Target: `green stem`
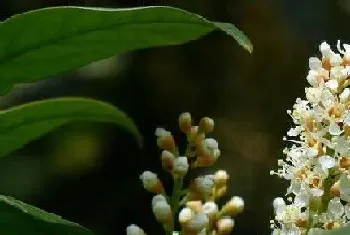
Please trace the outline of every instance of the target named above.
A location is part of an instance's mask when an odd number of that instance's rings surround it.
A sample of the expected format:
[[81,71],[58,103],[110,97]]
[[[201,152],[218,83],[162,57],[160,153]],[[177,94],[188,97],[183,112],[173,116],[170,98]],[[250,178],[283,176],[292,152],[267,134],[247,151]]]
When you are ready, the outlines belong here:
[[172,235],[173,232],[175,227],[175,216],[177,213],[179,209],[179,205],[181,194],[182,186],[183,182],[183,178],[182,177],[180,178],[175,178],[174,181],[173,192],[170,201],[170,205],[172,210],[173,218],[166,232],[167,235]]

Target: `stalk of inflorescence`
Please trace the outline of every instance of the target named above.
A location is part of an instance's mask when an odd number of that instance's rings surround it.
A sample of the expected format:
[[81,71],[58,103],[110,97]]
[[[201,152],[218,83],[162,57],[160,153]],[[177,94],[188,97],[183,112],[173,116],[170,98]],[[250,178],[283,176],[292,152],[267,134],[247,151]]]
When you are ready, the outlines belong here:
[[[232,217],[243,211],[244,204],[243,199],[239,197],[234,197],[219,210],[219,208],[215,201],[226,193],[227,189],[227,181],[229,177],[226,171],[220,170],[211,175],[200,176],[190,182],[187,188],[183,188],[183,181],[190,168],[205,167],[210,167],[216,162],[220,155],[217,141],[206,136],[214,130],[214,123],[213,119],[206,117],[201,119],[198,125],[192,125],[192,119],[190,113],[182,113],[178,120],[179,128],[186,136],[187,140],[187,144],[185,152],[181,154],[177,145],[171,132],[167,131],[163,128],[157,128],[155,134],[157,138],[157,145],[161,150],[160,159],[163,169],[173,176],[173,190],[168,197],[161,181],[156,174],[150,171],[143,172],[140,177],[144,187],[148,191],[155,194],[151,203],[153,213],[157,221],[162,224],[166,235],[222,235],[229,234],[232,230],[234,226],[234,221]],[[127,235],[145,235],[144,231],[136,225],[132,224],[127,229]],[[175,226],[177,219],[181,227],[177,230]]]
[[325,41],[319,47],[321,58],[313,57],[309,59],[309,72],[306,78],[311,87],[305,88],[306,99],[297,98],[292,110],[287,111],[295,124],[287,133],[287,137],[283,138],[290,144],[284,151],[285,158],[278,160],[279,170],[270,172],[289,181],[290,185],[284,197],[277,197],[274,201],[275,217],[271,222],[272,231],[273,235],[319,235],[328,230],[332,230],[349,224],[350,218],[350,176],[349,172],[350,166],[350,91],[348,87],[350,83],[350,45],[344,44],[342,49],[339,40],[337,46],[338,51],[334,52]]

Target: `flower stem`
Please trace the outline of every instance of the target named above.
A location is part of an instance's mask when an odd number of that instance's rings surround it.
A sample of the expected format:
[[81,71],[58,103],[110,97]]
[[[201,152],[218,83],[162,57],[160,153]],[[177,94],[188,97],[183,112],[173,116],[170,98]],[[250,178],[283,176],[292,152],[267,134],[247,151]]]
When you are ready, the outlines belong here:
[[172,211],[173,216],[172,220],[167,229],[166,232],[167,235],[172,235],[173,232],[175,227],[175,216],[177,213],[179,208],[179,204],[181,195],[182,186],[183,182],[183,178],[181,177],[179,178],[174,178],[174,183],[172,195],[170,200],[170,204]]

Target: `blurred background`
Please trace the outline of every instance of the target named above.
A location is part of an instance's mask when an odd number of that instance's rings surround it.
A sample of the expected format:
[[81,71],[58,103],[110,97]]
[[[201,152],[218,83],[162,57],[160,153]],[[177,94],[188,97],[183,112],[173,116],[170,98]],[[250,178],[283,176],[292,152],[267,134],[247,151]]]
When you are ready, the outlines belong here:
[[[114,7],[126,7],[156,5],[170,5],[200,14],[211,20],[229,22],[240,28],[251,40],[254,46],[254,53],[250,54],[240,47],[234,40],[220,32],[215,32],[200,39],[180,46],[162,47],[120,54],[110,58],[35,84],[21,84],[10,94],[0,99],[0,108],[6,108],[31,101],[52,97],[69,96],[80,96],[100,99],[114,104],[132,117],[140,129],[145,141],[144,148],[138,149],[132,137],[115,126],[85,122],[71,123],[29,144],[9,157],[0,159],[0,192],[17,198],[81,224],[101,235],[125,234],[125,227],[132,223],[138,224],[149,234],[163,234],[161,226],[153,219],[150,201],[153,196],[143,190],[138,176],[145,170],[162,172],[154,132],[156,126],[163,126],[176,133],[178,114],[189,111],[197,121],[206,115],[216,120],[216,128],[213,136],[218,140],[222,155],[215,167],[200,173],[211,173],[223,167],[231,176],[227,199],[234,195],[242,196],[247,204],[244,213],[238,216],[233,234],[256,235],[270,234],[269,221],[273,214],[271,203],[274,197],[284,195],[287,185],[282,180],[269,175],[269,171],[276,168],[276,159],[281,156],[284,145],[282,138],[291,123],[286,113],[292,106],[296,98],[303,95],[308,69],[308,57],[318,55],[318,45],[326,39],[334,47],[338,38],[348,44],[350,33],[347,24],[350,15],[350,0],[312,0],[308,1],[268,0],[105,0],[70,1],[66,0],[1,0],[0,5],[0,19],[29,10],[51,6],[68,5]],[[171,187],[171,179],[165,173],[160,173],[165,185]]]

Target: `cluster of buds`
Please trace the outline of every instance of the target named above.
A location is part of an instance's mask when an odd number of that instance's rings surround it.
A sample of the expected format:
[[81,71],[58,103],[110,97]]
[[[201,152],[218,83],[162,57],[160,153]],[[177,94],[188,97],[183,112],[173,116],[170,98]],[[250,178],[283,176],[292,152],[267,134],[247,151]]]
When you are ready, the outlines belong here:
[[[174,183],[172,194],[168,197],[161,181],[156,174],[150,171],[143,172],[140,177],[144,188],[155,195],[152,200],[152,211],[157,221],[162,224],[165,229],[167,235],[176,235],[180,233],[175,231],[175,217],[180,208],[178,219],[181,225],[181,234],[186,235],[222,235],[230,233],[234,225],[234,221],[232,217],[243,211],[244,203],[242,198],[238,197],[234,197],[219,210],[219,206],[214,202],[226,193],[227,189],[227,181],[229,177],[226,171],[220,170],[212,175],[201,176],[192,181],[187,189],[183,189],[183,180],[190,168],[213,166],[220,155],[217,141],[211,138],[205,136],[214,130],[214,123],[213,119],[206,117],[201,119],[197,126],[192,126],[192,119],[190,113],[184,113],[179,116],[179,128],[187,136],[187,147],[182,156],[178,147],[172,133],[162,128],[157,128],[155,134],[157,137],[157,145],[161,150],[161,154],[160,158],[163,169],[172,175]],[[130,225],[127,229],[127,235],[145,235],[144,231],[135,225]]]
[[307,76],[307,80],[311,86],[305,89],[306,101],[298,97],[292,111],[288,111],[295,125],[287,133],[285,140],[292,144],[283,151],[287,158],[278,160],[279,168],[277,172],[272,171],[271,174],[275,174],[289,181],[290,185],[286,194],[286,199],[278,198],[274,199],[275,218],[270,222],[273,230],[273,235],[283,235],[287,234],[300,235],[320,235],[326,230],[331,230],[348,225],[350,218],[350,91],[348,87],[350,83],[350,45],[344,44],[342,49],[339,40],[337,46],[338,52],[334,52],[328,44],[323,42],[319,48],[323,58],[310,57],[309,62],[310,71]]
[[219,206],[213,201],[206,201],[203,205],[203,201],[188,201],[185,207],[180,211],[179,216],[179,221],[181,225],[182,229],[184,235],[205,235],[209,234],[214,235],[225,235],[230,234],[234,226],[234,220],[232,217],[238,214],[243,211],[244,206],[244,202],[242,198],[238,197],[234,197],[228,202],[219,210]]

